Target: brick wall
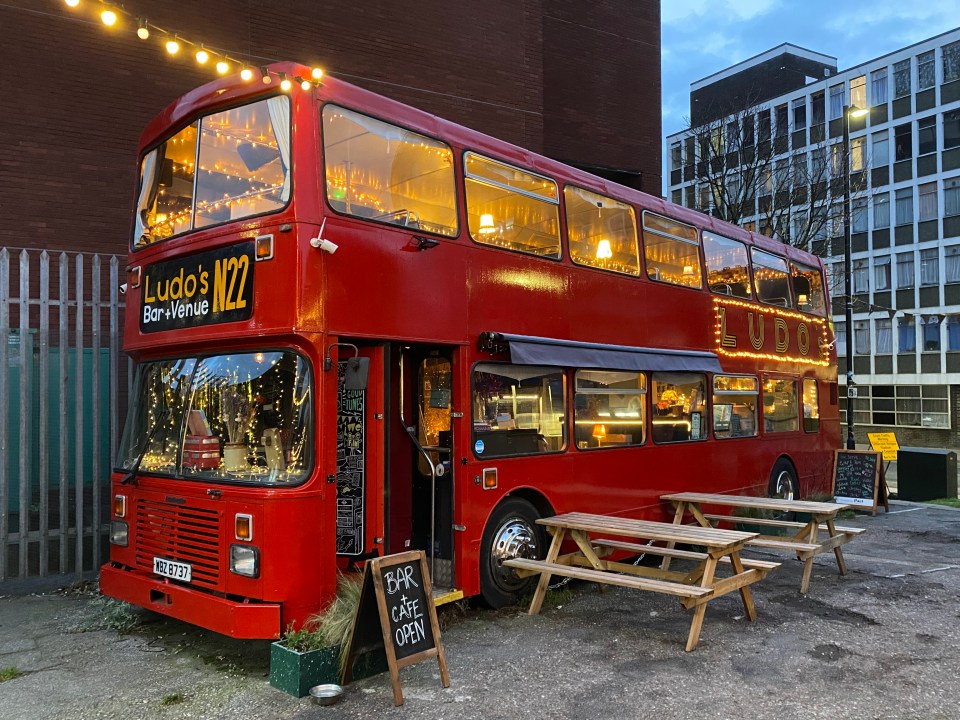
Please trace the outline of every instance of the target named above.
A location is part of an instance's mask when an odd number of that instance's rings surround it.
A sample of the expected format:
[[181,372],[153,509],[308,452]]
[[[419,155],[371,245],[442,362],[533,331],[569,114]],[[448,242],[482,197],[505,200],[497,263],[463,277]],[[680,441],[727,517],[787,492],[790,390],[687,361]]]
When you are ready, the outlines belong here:
[[[659,2],[652,0],[595,0],[588,4],[562,0],[486,0],[482,3],[441,0],[373,0],[367,4],[335,3],[324,0],[183,0],[174,2],[126,1],[123,7],[159,26],[229,52],[320,64],[338,77],[460,123],[570,163],[616,170],[651,194],[661,193]],[[136,143],[145,124],[175,97],[212,78],[211,71],[199,69],[190,58],[167,59],[155,37],[141,42],[131,27],[108,30],[90,15],[91,0],[81,0],[86,12],[71,11],[59,0],[8,0],[1,4],[0,85],[0,246],[125,253],[134,192]]]

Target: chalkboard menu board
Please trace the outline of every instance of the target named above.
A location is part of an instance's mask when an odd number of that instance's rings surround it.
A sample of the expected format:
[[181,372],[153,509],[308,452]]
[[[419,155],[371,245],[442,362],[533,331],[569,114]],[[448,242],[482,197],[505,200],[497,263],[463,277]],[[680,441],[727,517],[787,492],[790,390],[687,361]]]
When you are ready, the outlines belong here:
[[874,451],[838,450],[835,454],[833,481],[833,493],[837,503],[870,508],[876,513],[878,487],[882,469],[881,453]]
[[346,362],[339,362],[338,367],[337,459],[337,482],[336,552],[342,555],[359,555],[364,551],[365,507],[365,391],[347,389],[345,385]]
[[360,653],[384,646],[393,684],[395,705],[404,704],[399,679],[399,668],[436,656],[440,669],[443,687],[449,687],[449,676],[432,594],[432,589],[424,551],[411,551],[394,555],[368,560],[365,566],[363,584],[349,644],[344,683],[349,683],[353,658]]

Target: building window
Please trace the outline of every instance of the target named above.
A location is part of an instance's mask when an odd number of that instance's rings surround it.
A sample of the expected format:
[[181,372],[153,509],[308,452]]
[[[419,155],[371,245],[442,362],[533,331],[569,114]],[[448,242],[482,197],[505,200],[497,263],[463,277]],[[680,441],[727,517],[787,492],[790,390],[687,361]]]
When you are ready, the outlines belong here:
[[745,147],[750,147],[754,145],[755,129],[755,122],[754,115],[748,114],[743,118],[742,125],[742,133],[743,137],[742,144]]
[[811,95],[811,102],[812,124],[813,126],[825,124],[825,102],[824,93],[821,91]]
[[947,319],[947,328],[948,350],[953,351],[960,351],[960,316],[953,315]]
[[943,113],[943,123],[944,149],[948,149],[960,146],[960,109]]
[[913,189],[908,187],[896,191],[896,225],[900,226],[913,223]]
[[912,158],[912,132],[910,123],[895,127],[895,160],[900,161]]
[[950,428],[950,403],[948,395],[948,387],[943,385],[905,385],[899,384],[894,386],[860,386],[856,409],[857,422],[875,425],[886,425],[902,427]]
[[873,167],[882,167],[889,163],[889,132],[885,130],[872,134],[872,145],[871,160]]
[[890,196],[888,192],[883,192],[874,196],[873,203],[873,221],[874,229],[885,228],[889,227],[890,223]]
[[889,255],[874,258],[874,289],[877,291],[889,290],[891,286],[891,268]]
[[894,75],[895,97],[899,98],[910,95],[911,91],[911,78],[910,71],[911,61],[908,59],[894,64]]
[[843,84],[839,84],[830,88],[830,120],[841,118],[843,111],[843,107],[845,103],[845,89]]
[[867,232],[868,228],[867,207],[867,198],[860,198],[853,201],[851,208],[852,232],[857,233]]
[[931,249],[925,249],[920,251],[920,280],[921,286],[935,286],[939,285],[939,252],[936,247]]
[[771,118],[769,109],[763,109],[758,114],[758,138],[760,143],[769,141],[771,133]]
[[866,137],[862,136],[851,139],[851,172],[858,172],[864,170],[865,164],[865,155]]
[[923,155],[936,152],[937,148],[937,140],[936,115],[918,120],[918,155]]
[[803,152],[793,155],[791,162],[793,166],[792,173],[794,186],[804,186],[809,180],[807,166],[807,154]]
[[869,355],[871,351],[870,322],[868,320],[854,322],[854,351],[856,355]]
[[888,318],[881,318],[876,320],[875,329],[876,354],[880,355],[892,353],[892,321]]
[[915,352],[916,348],[916,339],[915,320],[913,316],[906,316],[898,319],[898,352],[903,353],[908,353]]
[[917,66],[918,88],[921,91],[933,87],[935,83],[935,51],[933,50],[917,55]]
[[844,148],[841,142],[837,142],[830,146],[830,175],[833,177],[841,177],[844,170]]
[[924,321],[922,318],[922,327],[923,345],[922,350],[925,352],[939,352],[941,343],[940,340],[940,318],[937,316],[928,316]]
[[896,262],[897,264],[897,285],[898,289],[904,289],[913,288],[915,284],[915,269],[914,256],[912,252],[898,254]]
[[869,292],[869,276],[868,261],[864,259],[853,261],[852,265],[853,269],[853,278],[852,276],[853,292],[856,294],[863,294]]
[[850,80],[850,106],[863,109],[868,108],[866,94],[866,76],[859,76]]
[[944,180],[944,216],[953,216],[960,215],[960,177],[956,177]]
[[676,170],[682,168],[682,148],[681,143],[678,141],[671,144],[670,154],[671,160],[671,169]]
[[881,105],[887,103],[887,79],[888,75],[887,68],[884,67],[871,73],[871,100],[873,106]]
[[784,104],[775,108],[775,121],[776,125],[775,130],[776,136],[780,137],[786,135],[788,131],[788,106]]
[[793,120],[794,130],[802,129],[806,127],[806,98],[800,98],[794,100],[792,104],[793,114]]
[[919,214],[919,221],[936,220],[938,216],[937,199],[937,186],[936,181],[918,186]]
[[954,283],[960,283],[960,245],[952,245],[944,247],[944,259],[945,283],[951,284]]
[[739,125],[736,119],[727,123],[726,128],[726,144],[728,152],[737,152],[740,148],[740,140]]
[[691,209],[696,209],[696,190],[695,186],[691,184],[685,188],[685,206]]
[[671,191],[671,202],[678,205],[682,205],[682,189],[675,189]]
[[943,82],[946,83],[960,79],[960,41],[943,46],[942,51],[943,73]]
[[837,321],[834,325],[835,344],[838,357],[843,357],[846,353],[846,326],[845,321]]
[[698,198],[697,209],[705,213],[709,213],[710,203],[710,189],[709,184],[705,183],[698,186]]

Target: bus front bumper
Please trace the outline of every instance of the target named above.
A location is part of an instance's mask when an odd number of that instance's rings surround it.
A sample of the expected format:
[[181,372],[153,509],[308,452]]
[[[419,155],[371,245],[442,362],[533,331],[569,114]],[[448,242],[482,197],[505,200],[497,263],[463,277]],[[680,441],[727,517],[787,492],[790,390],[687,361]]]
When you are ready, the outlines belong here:
[[114,564],[105,564],[100,570],[100,590],[104,594],[237,639],[278,639],[280,635],[281,604],[255,602],[241,603],[208,594],[186,586],[166,582]]

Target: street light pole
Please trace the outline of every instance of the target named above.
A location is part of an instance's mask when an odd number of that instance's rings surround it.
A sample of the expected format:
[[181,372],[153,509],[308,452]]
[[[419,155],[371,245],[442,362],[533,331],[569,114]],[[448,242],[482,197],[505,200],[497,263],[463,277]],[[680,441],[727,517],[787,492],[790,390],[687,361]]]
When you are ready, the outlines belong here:
[[845,297],[846,355],[846,389],[847,393],[846,414],[846,449],[855,449],[853,402],[855,391],[853,377],[853,344],[854,332],[852,316],[852,290],[851,205],[850,173],[851,167],[851,150],[849,132],[850,116],[861,117],[867,113],[854,106],[844,105],[842,117],[844,165],[843,176],[843,191],[844,195],[843,210],[844,227]]

